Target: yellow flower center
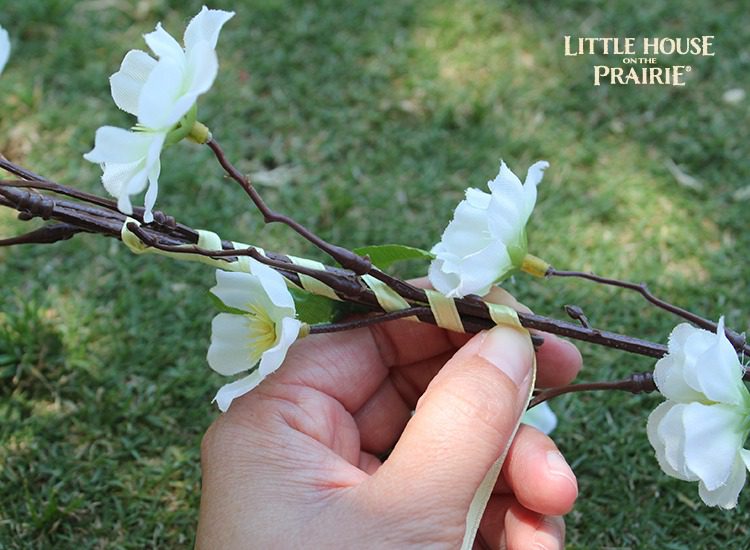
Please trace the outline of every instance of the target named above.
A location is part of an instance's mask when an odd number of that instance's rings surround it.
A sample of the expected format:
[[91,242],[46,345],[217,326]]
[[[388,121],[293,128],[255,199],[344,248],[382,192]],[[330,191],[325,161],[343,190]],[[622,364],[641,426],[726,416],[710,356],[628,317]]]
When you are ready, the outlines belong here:
[[248,304],[246,308],[248,312],[246,316],[248,320],[248,338],[247,347],[253,364],[257,363],[263,353],[264,352],[274,346],[277,338],[275,324],[265,309],[256,304]]

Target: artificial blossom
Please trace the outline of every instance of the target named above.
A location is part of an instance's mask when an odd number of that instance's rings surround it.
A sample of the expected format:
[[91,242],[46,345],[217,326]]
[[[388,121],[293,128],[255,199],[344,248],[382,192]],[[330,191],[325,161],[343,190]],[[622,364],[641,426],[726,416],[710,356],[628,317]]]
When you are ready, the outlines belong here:
[[119,211],[132,215],[132,207],[130,196],[141,192],[149,185],[144,201],[145,208],[144,219],[146,223],[153,221],[153,209],[158,191],[158,178],[161,170],[160,155],[167,136],[167,132],[146,130],[134,132],[111,126],[99,127],[96,133],[94,150],[84,155],[84,159],[101,165],[103,172],[101,179],[104,187],[109,194],[117,198]]
[[221,28],[235,13],[203,7],[188,25],[183,36],[184,48],[158,23],[154,31],[144,36],[145,41],[158,60],[139,50],[132,50],[127,53],[118,72],[114,73],[110,79],[112,97],[119,108],[137,117],[140,125],[153,129],[174,127],[193,107],[199,96],[210,89],[218,73],[218,61],[215,49]]
[[0,74],[2,73],[7,62],[9,58],[11,46],[8,32],[0,25]]
[[110,77],[111,95],[119,108],[137,117],[138,122],[133,131],[105,126],[97,130],[94,149],[83,157],[87,160],[100,164],[103,170],[102,182],[107,192],[118,199],[118,207],[123,213],[132,214],[130,195],[140,193],[148,185],[144,204],[145,210],[143,218],[146,223],[153,221],[152,211],[157,198],[161,150],[167,145],[189,135],[195,123],[197,97],[209,90],[218,73],[218,62],[215,50],[221,28],[235,13],[221,10],[212,10],[204,7],[188,24],[184,34],[184,49],[159,23],[154,31],[144,36],[147,45],[159,60],[140,50],[131,50],[125,56],[119,70]]
[[523,423],[537,429],[543,433],[549,435],[557,426],[558,420],[556,415],[547,402],[544,402],[526,411],[522,419]]
[[746,479],[746,471],[750,466],[750,451],[743,448],[750,431],[750,393],[743,381],[744,369],[724,332],[724,322],[722,317],[715,333],[694,327],[686,323],[678,325],[670,335],[667,355],[657,362],[654,373],[654,380],[658,389],[667,399],[650,414],[647,426],[648,439],[655,450],[659,465],[669,476],[688,481],[699,481],[699,496],[707,505],[733,509]]
[[459,298],[471,294],[486,295],[492,286],[522,266],[527,257],[526,225],[535,205],[537,196],[537,186],[542,179],[544,170],[550,165],[544,161],[538,161],[529,168],[524,184],[502,161],[497,178],[488,182],[491,194],[472,187],[466,190],[466,198],[460,202],[440,241],[430,251],[436,256],[429,267],[429,278],[434,288],[448,297]]
[[283,277],[275,270],[249,257],[250,273],[216,270],[217,284],[210,290],[224,305],[232,309],[231,313],[221,312],[213,319],[211,341],[207,356],[208,362],[212,369],[223,375],[229,376],[254,369],[248,376],[223,386],[216,395],[215,400],[220,410],[226,411],[233,400],[254,388],[267,376],[280,367],[290,347],[304,331],[305,324],[296,319],[296,310],[293,298],[287,287]]

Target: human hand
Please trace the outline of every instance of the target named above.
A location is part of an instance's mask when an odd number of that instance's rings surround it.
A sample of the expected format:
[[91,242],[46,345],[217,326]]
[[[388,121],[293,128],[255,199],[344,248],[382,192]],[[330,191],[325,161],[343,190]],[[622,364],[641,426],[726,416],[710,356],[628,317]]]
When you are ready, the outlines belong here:
[[[463,538],[468,506],[488,470],[503,451],[526,404],[533,350],[527,336],[512,328],[498,327],[471,337],[404,320],[346,332],[308,336],[293,346],[282,368],[250,393],[238,399],[208,430],[202,444],[203,487],[196,547],[201,549],[262,548],[458,548]],[[516,435],[484,515],[475,547],[563,548],[564,524],[559,516],[569,511],[577,495],[576,478],[552,441],[534,428],[522,426]],[[573,345],[547,333],[538,354],[537,386],[568,384],[581,367],[581,356]],[[524,309],[508,294],[498,288],[491,300]],[[391,450],[386,462],[377,457]]]

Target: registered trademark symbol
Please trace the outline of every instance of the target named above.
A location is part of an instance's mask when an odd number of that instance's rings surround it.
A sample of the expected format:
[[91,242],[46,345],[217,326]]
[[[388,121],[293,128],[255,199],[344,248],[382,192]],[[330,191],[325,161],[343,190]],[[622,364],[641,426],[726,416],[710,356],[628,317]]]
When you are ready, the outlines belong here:
[[686,72],[690,72],[692,69],[692,67],[690,66],[686,66],[685,69]]

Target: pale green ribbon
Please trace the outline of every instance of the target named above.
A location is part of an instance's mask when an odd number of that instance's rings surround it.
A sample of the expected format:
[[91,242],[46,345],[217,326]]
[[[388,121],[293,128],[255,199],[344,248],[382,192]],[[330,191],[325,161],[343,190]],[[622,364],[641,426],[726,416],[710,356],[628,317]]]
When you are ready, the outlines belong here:
[[[247,256],[238,256],[233,260],[209,257],[205,255],[161,250],[150,246],[141,241],[138,236],[128,229],[128,223],[134,223],[138,226],[142,225],[137,220],[127,217],[121,229],[121,240],[133,253],[138,254],[150,253],[181,260],[196,261],[227,271],[251,273],[251,258]],[[310,276],[299,273],[300,286],[285,278],[287,285],[303,289],[312,293],[336,300],[341,301],[332,288]],[[216,233],[205,230],[197,230],[198,238],[197,246],[206,250],[223,250],[222,240]],[[288,256],[292,263],[299,266],[317,270],[325,270],[325,266],[320,262],[292,256]],[[238,242],[232,242],[233,249],[242,249],[253,248],[264,256],[266,252],[260,247]],[[186,249],[192,245],[184,245]]]
[[[140,226],[140,224],[137,220],[127,217],[121,229],[121,240],[133,253],[138,254],[151,253],[181,260],[196,261],[222,269],[236,271],[240,265],[236,262],[231,262],[227,260],[212,258],[198,254],[184,253],[161,250],[143,243],[136,234],[129,230],[127,226],[130,222]],[[203,230],[198,230],[199,239],[197,245],[202,248],[210,250],[222,250],[222,239],[215,233]],[[192,245],[184,245],[187,249]]]
[[485,302],[490,314],[491,319],[495,322],[496,325],[508,325],[525,331],[526,330],[521,324],[516,310],[506,305],[487,302]]
[[431,290],[425,290],[426,294],[437,325],[442,328],[456,332],[464,333],[465,330],[458,311],[455,304],[455,300],[447,297],[437,291]]
[[411,307],[407,301],[386,284],[370,275],[362,275],[362,280],[374,293],[379,304],[384,311],[389,312],[397,311]]
[[[522,422],[523,413],[518,418],[507,442],[499,457],[489,470],[482,481],[473,498],[467,513],[465,534],[461,546],[461,550],[472,550],[484,512],[500,474],[503,465],[516,434]],[[533,360],[531,374],[531,382],[523,410],[525,411],[532,397],[535,384],[537,366],[535,354],[532,354]],[[521,329],[528,333],[526,329]]]
[[[332,288],[311,276],[300,273],[298,275],[302,288],[314,294],[326,297],[333,300],[342,301]],[[291,256],[288,256],[292,263],[298,266],[320,271],[325,271],[325,265],[319,262],[313,260]]]
[[[522,415],[520,415],[517,420],[508,442],[498,458],[487,473],[472,499],[467,515],[465,536],[461,546],[461,550],[471,550],[475,541],[482,517],[497,481],[513,440],[521,423]],[[498,325],[508,325],[523,331],[528,334],[527,330],[521,325],[516,311],[508,306],[486,302],[492,320]],[[532,381],[526,401],[526,405],[531,400],[536,376],[536,356],[533,354],[533,360],[531,376]]]

